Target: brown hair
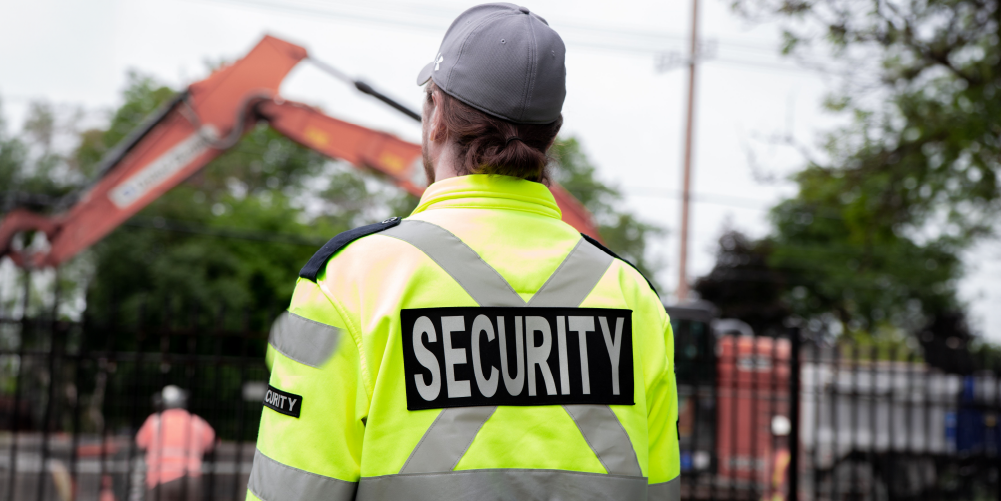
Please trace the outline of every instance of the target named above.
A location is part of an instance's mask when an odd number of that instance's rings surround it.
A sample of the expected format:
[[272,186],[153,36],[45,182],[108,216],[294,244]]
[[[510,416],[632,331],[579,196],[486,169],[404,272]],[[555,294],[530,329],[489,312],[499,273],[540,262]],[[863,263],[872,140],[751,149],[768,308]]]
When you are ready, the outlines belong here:
[[432,81],[427,84],[426,92],[427,106],[433,106],[432,95],[437,91],[441,97],[440,123],[446,139],[454,142],[458,149],[457,175],[478,174],[492,174],[512,176],[549,185],[550,179],[547,167],[550,159],[546,154],[563,123],[562,114],[556,121],[546,124],[516,124],[487,114],[474,108],[443,92]]

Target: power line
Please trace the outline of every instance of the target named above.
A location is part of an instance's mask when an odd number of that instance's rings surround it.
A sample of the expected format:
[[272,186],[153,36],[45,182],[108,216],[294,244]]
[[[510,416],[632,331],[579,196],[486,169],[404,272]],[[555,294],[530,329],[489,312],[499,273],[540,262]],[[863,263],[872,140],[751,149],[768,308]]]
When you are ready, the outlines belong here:
[[756,61],[725,58],[714,58],[703,63],[721,63],[727,65],[732,65],[750,67],[754,69],[766,71],[806,72],[817,73],[829,73],[821,68],[807,68],[802,66],[786,64],[778,62]]
[[[703,279],[724,281],[758,282],[786,282],[790,285],[810,285],[822,282],[813,275],[809,275],[803,270],[814,270],[808,267],[778,266],[752,270],[740,270],[728,269],[725,277],[714,277],[715,269],[695,279]],[[875,278],[854,276],[850,288],[855,289],[880,290],[887,291],[903,287],[909,290],[918,289],[918,287],[912,287],[905,284],[894,283],[886,284]],[[780,277],[764,276],[768,272],[780,273]]]
[[[710,193],[696,193],[692,192],[691,197],[692,202],[763,211],[768,211],[772,208],[767,205],[772,202],[763,200]],[[682,199],[681,191],[663,188],[632,186],[624,186],[618,189],[626,190],[628,196],[636,196],[654,198]],[[586,187],[583,185],[561,184],[565,188]],[[616,189],[613,185],[612,189]]]
[[269,232],[228,227],[212,227],[194,224],[183,221],[169,220],[159,217],[153,218],[132,218],[121,225],[125,227],[146,229],[231,239],[287,244],[317,248],[326,243],[329,239],[283,233]]
[[[453,8],[445,8],[432,4],[392,1],[394,0],[381,0],[360,4],[356,2],[334,1],[320,1],[298,0],[299,5],[310,4],[314,7],[299,7],[308,9],[323,10],[321,7],[339,6],[351,9],[363,8],[376,9],[381,15],[391,11],[397,13],[405,11],[411,19],[415,16],[429,18],[433,25],[414,23],[409,24],[419,24],[421,28],[436,31],[447,27],[458,13],[467,6],[458,4]],[[591,33],[600,32],[632,38],[643,37],[663,42],[668,39],[680,43],[686,42],[688,38],[686,34],[661,31],[651,31],[648,27],[619,25],[615,28],[601,25],[557,21],[557,28],[584,31]],[[736,50],[764,51],[774,55],[777,48],[770,44],[757,43],[749,40],[721,39],[720,43]],[[262,0],[255,1],[276,8],[282,8],[288,4],[287,2],[280,5]],[[385,17],[368,15],[366,18],[381,22],[385,21]],[[333,14],[328,8],[325,12]],[[242,0],[230,0],[237,3]],[[434,15],[428,16],[431,11]]]
[[[567,35],[566,40],[568,44],[590,49],[639,54],[658,55],[668,50],[668,46],[675,45],[683,41],[684,35],[670,33],[645,31],[637,29],[621,29],[561,23],[558,27]],[[300,3],[285,3],[279,4],[265,0],[206,0],[213,3],[264,9],[313,18],[322,17],[354,21],[377,25],[400,27],[418,31],[442,33],[451,20],[427,16],[423,7],[418,11],[415,6],[399,8],[410,13],[406,19],[386,16],[386,9],[381,9],[379,14],[305,6]],[[778,62],[759,61],[728,58],[720,58],[713,61],[722,64],[757,67],[785,71],[816,72],[816,69]],[[728,40],[719,44],[726,49],[772,55],[776,55],[779,49],[744,41]],[[592,40],[595,33],[604,33],[625,41],[625,45],[620,43],[597,42]],[[325,8],[334,5],[357,8],[357,4],[334,3],[324,3]],[[585,33],[584,37],[574,37],[574,32]],[[448,10],[447,15],[455,14]],[[424,17],[423,23],[418,17]],[[391,4],[398,7],[402,4]]]
[[[704,193],[692,193],[691,202],[763,211],[771,211],[780,203],[786,200],[779,200],[771,207],[759,205],[770,203],[765,201],[747,198],[735,197],[727,195]],[[633,194],[636,196],[658,198],[682,199],[682,193],[678,191],[646,187],[632,187],[626,186],[625,190],[641,192]],[[835,220],[844,220],[843,216],[835,209],[826,207],[812,208],[805,207],[797,211],[813,217]]]
[[[159,217],[152,218],[133,218],[121,225],[126,228],[149,229],[168,232],[232,239],[306,246],[316,248],[327,242],[327,238],[253,230],[231,227],[211,227],[184,221],[170,220]],[[886,257],[899,256],[911,256],[905,253],[876,249],[865,250],[846,248],[834,248],[830,246],[794,244],[777,244],[778,247],[795,249],[802,252],[813,252],[851,256],[870,255]],[[773,270],[792,271],[796,269],[816,271],[816,268],[796,265],[787,263],[781,266],[770,266],[762,269]],[[726,268],[727,273],[741,271],[735,268]],[[797,271],[796,275],[803,275],[802,271]]]
[[[770,211],[771,207],[766,206],[769,202],[763,200],[710,193],[696,193],[692,192],[691,197],[692,201],[700,203],[764,211]],[[626,186],[622,188],[637,196],[659,198],[681,199],[683,195],[680,191],[657,188],[632,186]]]

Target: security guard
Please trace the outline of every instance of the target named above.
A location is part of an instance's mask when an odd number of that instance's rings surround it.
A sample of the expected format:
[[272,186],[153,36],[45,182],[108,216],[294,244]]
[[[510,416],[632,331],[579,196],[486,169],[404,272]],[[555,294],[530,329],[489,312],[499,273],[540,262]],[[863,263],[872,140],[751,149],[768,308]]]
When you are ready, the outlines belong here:
[[565,88],[564,43],[544,19],[523,7],[499,3],[476,6],[461,14],[447,31],[438,54],[420,73],[417,84],[426,86],[423,127],[424,166],[430,185],[410,218],[394,218],[338,235],[321,248],[303,268],[288,312],[275,323],[270,341],[274,359],[247,499],[267,501],[346,500],[498,500],[556,499],[677,500],[680,494],[672,327],[656,293],[639,272],[595,241],[566,225],[547,185],[546,154],[561,125]]

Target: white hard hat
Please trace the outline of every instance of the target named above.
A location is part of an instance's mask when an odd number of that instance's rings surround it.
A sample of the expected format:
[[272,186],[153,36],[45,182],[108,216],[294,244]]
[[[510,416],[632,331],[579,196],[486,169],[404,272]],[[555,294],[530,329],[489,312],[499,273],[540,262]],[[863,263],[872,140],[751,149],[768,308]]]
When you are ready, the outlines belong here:
[[187,399],[187,392],[175,385],[166,385],[161,392],[163,404],[165,408],[175,408],[184,407]]

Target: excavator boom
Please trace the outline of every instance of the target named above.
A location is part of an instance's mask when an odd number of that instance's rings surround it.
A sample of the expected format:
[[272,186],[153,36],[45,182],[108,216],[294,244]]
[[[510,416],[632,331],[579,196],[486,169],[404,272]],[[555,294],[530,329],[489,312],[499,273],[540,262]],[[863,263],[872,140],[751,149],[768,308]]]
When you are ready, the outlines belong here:
[[[308,56],[304,48],[266,35],[244,58],[215,72],[207,78],[192,85],[165,105],[102,160],[99,179],[82,193],[74,205],[64,212],[47,217],[21,209],[12,210],[0,224],[0,256],[8,255],[20,266],[40,267],[57,266],[98,241],[165,192],[182,182],[238,142],[250,125],[264,119],[275,129],[298,143],[332,158],[344,160],[362,169],[372,169],[415,196],[423,193],[425,181],[420,163],[421,147],[393,136],[333,118],[310,106],[282,99],[277,90],[290,69]],[[565,220],[580,231],[598,238],[596,229],[587,210],[564,189],[553,185],[552,190]],[[45,232],[51,245],[47,252],[27,255],[10,247],[16,233],[33,230]],[[355,82],[358,88],[400,109],[405,109],[364,84]]]

